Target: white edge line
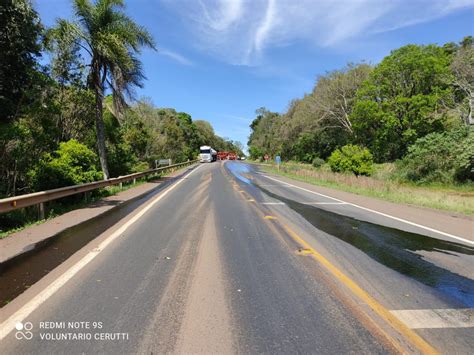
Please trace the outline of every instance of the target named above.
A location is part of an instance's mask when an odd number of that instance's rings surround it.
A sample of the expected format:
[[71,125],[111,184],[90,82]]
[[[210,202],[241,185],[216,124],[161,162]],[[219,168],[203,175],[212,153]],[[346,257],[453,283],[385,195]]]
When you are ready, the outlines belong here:
[[328,198],[364,210],[401,222],[420,228],[433,232],[434,232],[447,237],[458,240],[471,245],[474,245],[474,241],[472,241],[444,232],[422,225],[390,215],[374,210],[355,204],[351,203],[335,198],[300,187],[277,179],[271,177],[263,174],[261,175],[271,180],[277,181],[279,182],[310,193]]
[[344,205],[348,203],[343,202],[306,202],[303,204],[314,205]]
[[112,242],[123,234],[130,226],[136,222],[158,202],[181,183],[186,178],[201,167],[201,165],[184,176],[157,197],[122,226],[103,241],[101,242],[99,246],[91,251],[70,268],[66,271],[45,289],[38,294],[29,301],[0,325],[0,340],[6,337],[15,328],[15,324],[23,320],[28,316],[72,278],[91,261]]
[[284,203],[282,202],[263,202],[260,204],[267,205],[284,205]]

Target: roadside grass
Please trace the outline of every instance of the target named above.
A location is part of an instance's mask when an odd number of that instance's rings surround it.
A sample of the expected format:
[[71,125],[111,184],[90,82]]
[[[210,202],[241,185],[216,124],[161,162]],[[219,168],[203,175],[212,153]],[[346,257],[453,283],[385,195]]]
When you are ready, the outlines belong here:
[[106,197],[111,196],[143,184],[150,181],[156,180],[169,174],[157,174],[139,179],[134,183],[126,183],[122,184],[122,188],[118,185],[109,186],[98,190],[92,191],[90,197],[86,200],[83,194],[70,196],[56,201],[49,202],[47,205],[46,218],[38,220],[38,211],[36,206],[32,206],[0,215],[0,240],[9,236],[9,235],[32,226],[41,224],[58,216],[73,210],[85,207]]
[[290,162],[281,164],[279,172],[275,165],[265,164],[260,164],[264,171],[273,173],[316,185],[332,188],[361,195],[378,198],[392,202],[424,207],[470,215],[474,215],[474,184],[458,185],[417,185],[389,180],[394,168],[392,164],[384,164],[376,166],[376,171],[372,177],[358,176],[351,174],[332,173],[327,166],[316,168],[308,164]]

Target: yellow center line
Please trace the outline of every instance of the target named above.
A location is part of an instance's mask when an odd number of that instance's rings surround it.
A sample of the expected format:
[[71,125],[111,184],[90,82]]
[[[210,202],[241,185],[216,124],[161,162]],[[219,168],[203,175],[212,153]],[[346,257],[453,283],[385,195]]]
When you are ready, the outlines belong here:
[[286,225],[280,222],[289,235],[304,248],[304,254],[310,255],[320,263],[340,281],[351,290],[353,294],[363,301],[394,328],[402,334],[408,339],[422,352],[426,354],[439,354],[436,350],[422,338],[392,314],[383,306],[378,302],[346,275],[313,248],[290,228]]
[[[290,237],[300,245],[302,249],[300,253],[303,255],[308,255],[312,257],[329,271],[333,276],[344,284],[351,292],[365,303],[394,329],[404,336],[424,354],[439,354],[439,352],[435,349],[414,331],[407,326],[383,306],[328,260],[314,249],[310,245],[288,226],[280,221],[274,216],[265,215],[255,204],[252,204],[256,211],[262,215],[264,219],[269,220],[276,220],[275,223],[279,223],[286,231]],[[398,348],[403,353],[407,353],[393,337],[389,336],[392,340],[392,344]],[[241,196],[247,195],[241,189]],[[246,198],[248,202],[256,200]],[[270,225],[272,222],[268,222]]]

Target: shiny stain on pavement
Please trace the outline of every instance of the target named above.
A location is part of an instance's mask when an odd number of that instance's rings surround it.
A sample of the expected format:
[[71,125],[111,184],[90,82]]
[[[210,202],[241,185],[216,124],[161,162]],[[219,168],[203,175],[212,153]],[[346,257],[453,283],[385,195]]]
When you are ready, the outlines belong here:
[[468,307],[474,307],[474,280],[452,272],[436,265],[424,259],[418,252],[423,251],[443,253],[455,256],[460,254],[474,256],[474,248],[462,244],[429,237],[359,220],[288,199],[272,193],[259,185],[254,185],[267,195],[282,202],[299,214],[318,229],[347,243],[359,249],[375,260],[388,267],[438,290],[462,304]]
[[425,259],[419,252],[436,252],[456,257],[460,255],[474,256],[474,248],[463,244],[434,238],[368,222],[322,209],[315,204],[300,203],[290,199],[272,193],[259,184],[255,183],[246,177],[251,172],[247,164],[228,164],[227,167],[235,177],[246,184],[255,186],[265,194],[275,200],[285,204],[304,218],[316,228],[353,246],[360,250],[376,261],[400,273],[416,280],[439,291],[457,302],[459,306],[474,307],[474,280],[450,271],[434,264]]

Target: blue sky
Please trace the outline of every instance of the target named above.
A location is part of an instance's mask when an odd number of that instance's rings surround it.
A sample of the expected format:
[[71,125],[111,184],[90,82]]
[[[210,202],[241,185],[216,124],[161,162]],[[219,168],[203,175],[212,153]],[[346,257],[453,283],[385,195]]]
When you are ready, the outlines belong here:
[[[219,135],[246,143],[250,130],[248,126],[253,119],[255,110],[263,106],[272,111],[284,112],[290,100],[312,90],[317,76],[331,70],[343,67],[347,63],[364,61],[376,64],[392,50],[409,43],[419,44],[457,42],[465,36],[474,34],[474,0],[128,0],[126,12],[152,33],[158,45],[158,52],[146,50],[141,55],[148,80],[143,89],[138,90],[138,96],[150,97],[157,107],[171,107],[191,114],[193,118],[209,120]],[[58,17],[70,18],[72,14],[71,0],[35,0],[35,6],[45,25],[51,26]]]

